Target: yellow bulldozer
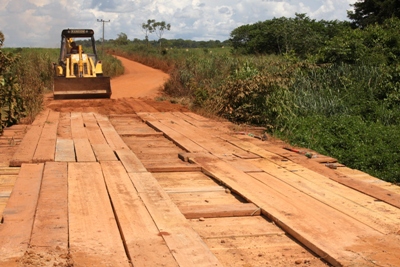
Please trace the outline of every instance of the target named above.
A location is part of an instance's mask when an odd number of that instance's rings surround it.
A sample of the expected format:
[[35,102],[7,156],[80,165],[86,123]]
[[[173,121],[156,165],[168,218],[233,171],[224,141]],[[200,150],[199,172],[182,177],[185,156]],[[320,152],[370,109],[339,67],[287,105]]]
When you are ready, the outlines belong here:
[[[102,64],[97,55],[94,36],[94,31],[90,29],[63,29],[61,35],[61,44],[59,60],[54,66],[55,73],[54,80],[53,93],[54,99],[98,98],[111,98],[111,92],[110,78],[103,76]],[[82,44],[90,45],[92,51],[89,53],[84,52]]]

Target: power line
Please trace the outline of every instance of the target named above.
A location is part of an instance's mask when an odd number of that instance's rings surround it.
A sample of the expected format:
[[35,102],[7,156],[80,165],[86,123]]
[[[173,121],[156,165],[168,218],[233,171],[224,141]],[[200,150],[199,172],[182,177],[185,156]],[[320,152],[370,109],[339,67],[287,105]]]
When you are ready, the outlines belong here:
[[103,26],[102,24],[102,49],[104,52],[104,25],[106,22],[110,22],[110,20],[104,21],[106,20],[101,19],[97,19],[97,22],[102,22]]

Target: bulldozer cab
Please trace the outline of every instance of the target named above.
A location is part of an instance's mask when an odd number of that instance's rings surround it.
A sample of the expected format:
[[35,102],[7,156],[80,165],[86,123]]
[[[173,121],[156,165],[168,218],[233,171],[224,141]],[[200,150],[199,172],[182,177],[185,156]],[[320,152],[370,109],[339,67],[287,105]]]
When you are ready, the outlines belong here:
[[[110,98],[111,94],[110,81],[109,77],[103,77],[102,64],[97,55],[94,36],[94,31],[90,29],[64,29],[61,34],[61,39],[60,54],[58,63],[55,67],[55,72],[53,94],[55,99],[76,98]],[[83,49],[85,46],[85,52]]]
[[[75,48],[78,50],[80,46],[81,50],[83,45],[91,50],[85,53],[93,59],[96,64],[98,60],[98,58],[95,43],[94,35],[94,31],[89,29],[68,29],[62,31],[61,36],[61,46],[60,53],[59,62],[65,62],[66,58],[71,56],[71,54],[77,54],[78,51],[72,53],[73,47],[73,43],[75,43],[77,47]],[[84,52],[82,49],[82,53]]]

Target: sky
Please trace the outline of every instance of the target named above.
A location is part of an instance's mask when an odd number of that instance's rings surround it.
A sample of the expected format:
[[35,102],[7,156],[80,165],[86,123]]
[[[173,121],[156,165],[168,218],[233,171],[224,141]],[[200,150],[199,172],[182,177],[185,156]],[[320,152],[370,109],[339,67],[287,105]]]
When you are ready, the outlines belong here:
[[[296,13],[306,13],[311,19],[322,20],[347,20],[347,10],[351,10],[356,0],[89,0],[85,1],[65,0],[0,0],[0,30],[5,36],[4,47],[38,47],[55,48],[59,47],[61,30],[68,28],[82,28],[94,30],[96,40],[102,38],[103,30],[103,23],[97,20],[110,21],[104,23],[104,40],[117,39],[119,34],[124,33],[131,41],[135,38],[144,39],[145,35],[141,25],[149,19],[168,22],[172,27],[162,37],[168,39],[180,39],[200,41],[217,40],[223,41],[229,39],[231,31],[239,26],[281,17],[294,17]],[[151,41],[159,38],[154,33],[148,36]]]

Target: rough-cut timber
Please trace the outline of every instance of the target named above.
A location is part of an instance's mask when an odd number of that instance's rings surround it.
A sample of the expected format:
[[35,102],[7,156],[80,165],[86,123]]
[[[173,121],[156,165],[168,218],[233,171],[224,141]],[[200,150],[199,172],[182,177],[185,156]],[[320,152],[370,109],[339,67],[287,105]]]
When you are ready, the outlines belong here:
[[24,254],[28,247],[29,243],[37,205],[42,178],[44,163],[38,164],[23,164],[20,171],[12,193],[3,214],[2,224],[0,224],[0,266],[17,266],[16,261],[20,259]]
[[[40,115],[20,143],[24,148],[16,144],[13,164],[22,164],[22,168],[0,168],[0,200],[7,204],[0,229],[1,266],[83,266],[318,266],[324,266],[328,263],[335,266],[397,266],[399,261],[398,252],[400,248],[400,214],[397,202],[400,191],[394,186],[360,172],[348,169],[331,158],[318,155],[310,159],[301,154],[287,150],[280,142],[262,140],[236,131],[234,126],[204,118],[195,114],[178,112],[149,113],[144,104],[136,114],[106,116],[95,113],[46,111]],[[325,162],[334,162],[334,168],[327,168]],[[46,161],[40,164],[28,163],[35,161]],[[38,130],[41,136],[34,137]]]
[[77,266],[130,266],[128,261],[114,215],[102,173],[101,166],[95,162],[87,163],[68,163],[68,188],[69,228],[69,244],[71,257]]

